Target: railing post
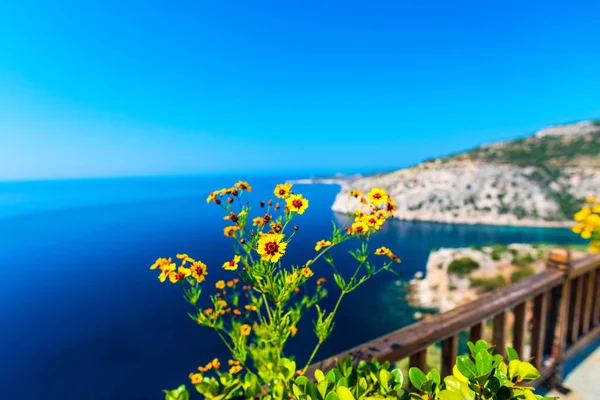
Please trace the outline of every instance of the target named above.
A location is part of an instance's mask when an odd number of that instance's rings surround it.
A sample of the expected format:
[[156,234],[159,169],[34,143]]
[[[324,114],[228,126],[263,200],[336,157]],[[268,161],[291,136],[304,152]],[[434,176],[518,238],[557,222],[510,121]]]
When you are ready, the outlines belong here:
[[554,371],[549,381],[551,387],[556,387],[562,384],[564,367],[563,365],[568,331],[571,289],[570,268],[571,255],[569,249],[552,249],[549,256],[547,268],[555,268],[564,272],[565,278],[560,290],[559,305],[558,310],[552,312],[557,312],[557,332],[554,338],[554,342],[552,352],[552,356],[554,363]]

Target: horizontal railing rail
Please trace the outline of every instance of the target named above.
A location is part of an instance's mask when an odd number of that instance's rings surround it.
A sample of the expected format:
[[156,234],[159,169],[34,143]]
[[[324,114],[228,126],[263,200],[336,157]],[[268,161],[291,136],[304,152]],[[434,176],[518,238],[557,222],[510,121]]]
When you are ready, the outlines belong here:
[[[492,339],[498,353],[505,354],[506,346],[511,345],[523,356],[529,331],[530,335],[530,355],[535,366],[542,371],[542,381],[547,381],[554,387],[562,382],[562,367],[565,360],[600,334],[600,254],[573,260],[567,249],[552,249],[545,271],[484,295],[469,303],[431,317],[311,365],[307,372],[310,377],[316,368],[326,371],[334,367],[338,360],[351,355],[356,363],[362,360],[373,360],[396,362],[408,357],[410,367],[427,368],[427,347],[441,342],[442,352],[441,368],[443,376],[451,373],[458,353],[458,339],[461,332],[468,331],[469,340],[475,341],[483,337],[486,321],[493,319]],[[514,315],[511,339],[509,344],[508,315],[511,311]]]

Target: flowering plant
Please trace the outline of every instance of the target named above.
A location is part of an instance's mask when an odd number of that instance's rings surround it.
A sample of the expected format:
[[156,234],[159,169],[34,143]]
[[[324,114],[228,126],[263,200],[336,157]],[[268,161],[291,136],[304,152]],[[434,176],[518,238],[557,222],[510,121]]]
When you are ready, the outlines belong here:
[[574,220],[578,223],[572,227],[572,231],[578,234],[585,239],[591,239],[589,246],[590,251],[594,253],[600,251],[600,201],[595,197],[591,197],[586,200],[586,205],[574,215]]
[[[351,213],[343,227],[334,222],[331,237],[318,241],[315,246],[316,255],[300,266],[282,264],[286,251],[298,228],[291,223],[306,211],[310,201],[292,190],[292,184],[278,184],[273,191],[276,201],[261,202],[258,216],[251,218],[252,207],[241,200],[245,192],[251,192],[252,188],[247,182],[239,181],[233,187],[211,192],[206,201],[220,207],[228,224],[224,229],[224,235],[232,239],[234,251],[231,259],[224,262],[221,268],[231,272],[232,278],[226,282],[222,279],[211,285],[207,282],[208,268],[204,263],[184,254],[176,254],[179,266],[170,258],[159,258],[149,269],[158,270],[160,282],[169,281],[182,287],[185,298],[196,310],[188,315],[200,325],[212,329],[222,340],[232,355],[225,368],[221,368],[221,363],[216,357],[188,376],[195,389],[207,398],[217,400],[238,397],[252,398],[259,397],[280,399],[293,396],[293,377],[303,375],[324,342],[333,331],[333,321],[342,299],[373,276],[383,271],[393,271],[392,264],[401,260],[387,247],[379,247],[373,254],[385,257],[382,262],[375,264],[369,260],[369,238],[379,230],[396,208],[395,202],[384,190],[375,188],[365,195],[357,190],[349,195],[360,199],[363,207],[355,213]],[[313,307],[317,313],[314,322],[315,345],[305,365],[298,366],[293,356],[287,354],[285,350],[288,339],[296,335],[300,319]],[[329,312],[320,308],[319,303],[327,294],[323,278],[313,279],[315,262],[322,257],[332,268],[333,279],[340,291],[333,310]],[[358,263],[350,279],[338,273],[330,250],[345,241],[357,241],[357,248],[349,253]],[[182,400],[190,398],[184,385],[166,393],[167,400]],[[209,296],[212,307],[200,308],[199,300],[203,292],[215,288],[215,292]]]

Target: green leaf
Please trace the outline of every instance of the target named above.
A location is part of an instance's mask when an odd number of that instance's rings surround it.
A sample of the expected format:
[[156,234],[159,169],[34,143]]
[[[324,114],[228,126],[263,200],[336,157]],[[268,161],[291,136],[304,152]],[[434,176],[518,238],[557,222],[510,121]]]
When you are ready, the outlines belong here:
[[185,385],[182,385],[176,389],[168,391],[169,390],[165,390],[165,400],[189,400],[189,393],[186,388]]
[[535,380],[541,376],[540,372],[531,364],[527,362],[521,362],[518,367],[518,375],[521,379],[522,382],[529,382]]
[[443,390],[439,393],[438,398],[440,400],[464,400],[464,398],[460,393],[447,390]]
[[328,392],[328,388],[333,388],[334,384],[331,382],[327,380],[322,380],[316,385],[317,389],[320,394],[322,398],[325,398]]
[[432,380],[435,384],[439,386],[441,380],[439,372],[438,373],[437,369],[434,368],[430,370],[426,376],[428,380]]
[[314,376],[315,378],[318,383],[324,380],[325,378],[325,376],[321,370],[317,369],[316,371],[315,369]]
[[492,357],[488,352],[484,350],[480,350],[475,356],[476,377],[487,376],[491,372],[492,368],[492,361],[493,361]]
[[346,387],[342,386],[338,386],[336,389],[336,393],[339,399],[340,400],[355,400],[355,399],[350,390]]
[[333,391],[328,393],[324,400],[339,400],[339,399],[338,395],[334,392]]
[[519,356],[515,349],[508,347],[507,350],[507,354],[509,361],[516,360],[520,359],[519,358]]
[[409,378],[411,383],[415,388],[420,389],[423,383],[427,382],[427,378],[426,376],[419,368],[413,367],[409,369]]
[[392,379],[393,381],[393,376],[389,371],[382,369],[379,373],[379,381],[381,385],[385,391],[389,390],[389,383]]
[[404,382],[404,378],[402,373],[399,369],[395,369],[391,371],[391,373],[394,377],[394,382],[396,386],[395,385],[394,389],[399,389],[403,386]]
[[475,365],[471,359],[467,356],[458,356],[456,365],[459,371],[462,375],[468,379],[474,379],[477,375],[477,370]]

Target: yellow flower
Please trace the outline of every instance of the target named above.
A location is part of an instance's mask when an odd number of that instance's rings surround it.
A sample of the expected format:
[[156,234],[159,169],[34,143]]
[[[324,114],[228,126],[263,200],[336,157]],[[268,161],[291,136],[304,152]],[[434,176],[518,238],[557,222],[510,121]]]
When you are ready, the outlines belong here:
[[162,268],[167,266],[171,264],[172,263],[172,259],[170,258],[158,258],[155,262],[150,268],[152,270],[153,270],[157,268],[163,269]]
[[585,207],[575,214],[574,215],[574,220],[580,222],[584,220],[590,215],[591,211],[592,210],[588,207]]
[[213,368],[218,369],[219,369],[221,364],[220,363],[218,359],[219,358],[214,358],[211,363],[213,367]]
[[164,282],[171,273],[176,270],[176,264],[174,263],[169,264],[169,265],[161,267],[161,273],[158,278],[159,278],[160,282]]
[[368,194],[369,199],[371,203],[372,204],[377,205],[382,203],[386,203],[388,200],[388,196],[384,189],[378,188],[373,188]]
[[271,234],[263,234],[258,241],[257,247],[256,251],[260,254],[262,259],[273,262],[278,262],[281,257],[285,254],[287,244],[286,242],[282,242],[284,235],[280,234],[273,233]]
[[323,277],[322,277],[318,279],[316,283],[317,286],[319,286],[324,283],[326,283],[326,279]]
[[226,270],[237,270],[239,261],[240,261],[241,257],[239,255],[235,255],[233,259],[224,263],[222,267]]
[[189,378],[192,384],[195,385],[201,382],[202,382],[203,376],[202,378],[202,374],[198,373],[190,373],[189,376]]
[[217,306],[223,308],[227,306],[227,302],[224,300],[220,300],[218,301],[217,302]]
[[235,309],[234,308],[233,313],[238,316],[242,314],[241,313],[238,309]]
[[591,236],[591,231],[587,230],[585,230],[581,233],[581,237],[584,239],[590,239],[592,235]]
[[331,246],[333,244],[329,241],[323,240],[321,240],[316,244],[315,249],[315,251],[318,251],[325,247]]
[[224,280],[219,280],[221,281],[216,282],[215,287],[218,289],[223,289],[225,288],[225,284]]
[[388,201],[386,205],[386,212],[389,217],[391,217],[393,216],[393,212],[397,210],[396,202],[390,197],[388,195]]
[[246,305],[245,308],[246,310],[251,311],[255,311],[258,309],[253,305]]
[[213,309],[212,308],[208,308],[206,309],[202,312],[206,315],[211,315],[213,313]]
[[240,362],[236,360],[230,360],[232,359],[228,360],[228,365],[231,366],[240,365]]
[[233,375],[241,371],[242,369],[243,368],[239,365],[234,365],[236,366],[232,366],[229,370],[229,373]]
[[375,215],[369,215],[362,218],[361,217],[361,221],[365,223],[370,227],[376,230],[380,230],[385,221],[385,219],[380,218]]
[[298,330],[296,326],[291,326],[290,329],[291,336],[294,337],[296,335]]
[[283,199],[287,198],[289,194],[292,187],[292,184],[286,183],[284,184],[277,184],[274,190],[274,194],[279,198]]
[[592,211],[595,213],[600,213],[600,203],[597,204],[592,207]]
[[169,275],[169,278],[172,283],[176,283],[187,277],[191,275],[191,270],[188,268],[181,266],[180,266],[177,272],[172,271]]
[[191,271],[191,275],[198,281],[196,282],[201,282],[205,280],[205,276],[207,275],[207,266],[203,263],[199,261],[193,261],[191,268],[190,266]]
[[375,252],[376,255],[386,255],[392,252],[391,251],[391,250],[386,247],[379,247]]
[[369,227],[368,225],[361,221],[355,221],[352,225],[350,231],[353,234],[360,234],[365,235],[369,233]]
[[212,201],[217,197],[218,193],[216,192],[211,192],[207,198],[206,201],[208,203]]
[[240,327],[240,333],[242,336],[246,336],[250,335],[251,329],[252,329],[250,325],[246,324],[245,324]]
[[248,192],[252,192],[252,187],[246,182],[240,180],[236,183],[233,185],[240,190],[243,190]]
[[357,198],[361,196],[363,196],[363,192],[362,192],[358,190],[352,190],[349,194],[349,196]]
[[296,279],[296,275],[294,274],[290,274],[286,276],[285,280],[287,284],[292,284]]
[[597,198],[595,197],[589,197],[586,199],[586,203],[593,203],[597,202]]
[[195,260],[190,257],[186,254],[177,254],[176,256],[177,258],[182,260],[182,264],[184,264],[188,262],[194,262]]
[[255,217],[253,220],[253,225],[256,226],[261,226],[261,227],[265,225],[265,222],[263,217]]
[[306,278],[311,278],[309,277],[313,276],[313,272],[309,267],[305,267],[300,270],[300,271],[302,275]]
[[235,237],[235,232],[239,230],[240,228],[236,225],[232,226],[228,226],[224,228],[224,235],[228,237]]
[[306,209],[307,209],[308,205],[308,199],[303,198],[301,194],[290,195],[286,200],[286,204],[288,208],[291,212],[296,212],[299,214],[303,214]]

